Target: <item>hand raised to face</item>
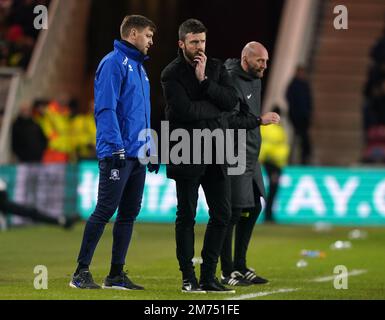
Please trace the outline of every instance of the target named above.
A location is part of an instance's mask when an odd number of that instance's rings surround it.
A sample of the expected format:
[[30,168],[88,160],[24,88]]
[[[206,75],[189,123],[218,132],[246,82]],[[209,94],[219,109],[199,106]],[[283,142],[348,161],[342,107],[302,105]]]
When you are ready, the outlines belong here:
[[207,57],[203,51],[199,51],[197,55],[194,58],[193,62],[196,63],[195,70],[195,74],[199,82],[203,82],[201,81],[205,80],[205,71],[206,67]]

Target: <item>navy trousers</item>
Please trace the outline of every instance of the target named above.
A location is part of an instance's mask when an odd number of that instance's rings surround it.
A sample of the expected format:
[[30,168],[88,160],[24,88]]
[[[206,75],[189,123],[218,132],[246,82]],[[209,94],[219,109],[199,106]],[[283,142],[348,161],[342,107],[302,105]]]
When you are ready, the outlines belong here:
[[119,169],[114,169],[110,160],[99,160],[99,183],[97,204],[94,212],[90,217],[85,227],[82,243],[78,259],[78,263],[82,265],[90,265],[95,250],[99,240],[103,233],[105,226],[118,208],[117,215],[113,230],[112,264],[124,264],[132,234],[133,226],[135,220],[140,211],[145,181],[146,167],[140,163],[137,159],[126,160],[126,166]]

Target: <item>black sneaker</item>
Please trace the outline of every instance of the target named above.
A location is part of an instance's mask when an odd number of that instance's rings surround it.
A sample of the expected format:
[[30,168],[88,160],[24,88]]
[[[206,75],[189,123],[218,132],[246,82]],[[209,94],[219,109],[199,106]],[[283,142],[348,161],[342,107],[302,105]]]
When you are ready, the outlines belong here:
[[106,277],[104,282],[102,286],[103,289],[107,289],[126,290],[144,290],[144,287],[135,284],[127,277],[127,273],[126,273],[122,271],[121,274],[112,278],[109,276]]
[[248,286],[252,285],[252,282],[251,282],[244,277],[240,272],[236,271],[233,271],[230,276],[226,277],[225,278],[222,274],[221,277],[221,282],[223,285],[236,286]]
[[207,282],[205,281],[201,281],[200,285],[201,289],[207,292],[216,293],[235,293],[235,290],[226,288],[226,287],[219,282],[217,278],[215,278],[212,280]]
[[202,290],[198,283],[197,279],[194,277],[195,278],[187,279],[183,279],[183,282],[181,291],[184,293],[206,293],[206,291]]
[[254,269],[248,268],[250,269],[247,269],[243,272],[240,273],[244,276],[245,280],[246,279],[252,283],[253,284],[264,284],[268,283],[268,280],[261,277],[257,275],[256,274]]
[[69,284],[70,287],[80,289],[100,289],[100,286],[96,284],[93,280],[92,275],[88,269],[84,269],[86,270],[80,270],[78,274],[77,275],[73,275],[71,282]]

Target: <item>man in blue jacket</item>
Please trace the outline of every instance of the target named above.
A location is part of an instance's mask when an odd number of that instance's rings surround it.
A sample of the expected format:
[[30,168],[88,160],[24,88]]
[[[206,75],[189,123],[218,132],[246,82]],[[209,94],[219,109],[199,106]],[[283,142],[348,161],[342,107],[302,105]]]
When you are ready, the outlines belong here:
[[[113,231],[113,242],[111,266],[110,273],[105,279],[102,287],[108,289],[143,290],[141,286],[134,284],[123,270],[124,264],[132,233],[134,221],[140,210],[145,180],[145,167],[140,159],[147,156],[139,153],[148,142],[138,137],[141,131],[150,128],[150,83],[142,63],[147,59],[147,52],[153,43],[153,35],[156,28],[154,23],[145,17],[137,15],[125,16],[121,26],[121,41],[114,41],[114,50],[102,59],[96,72],[95,83],[95,118],[97,131],[96,144],[96,149],[99,162],[99,184],[97,205],[94,212],[87,222],[78,259],[78,266],[70,283],[70,287],[84,289],[97,289],[101,287],[95,283],[89,270],[90,265],[95,249],[107,223],[118,207],[118,211]],[[159,165],[149,164],[149,172],[158,171]]]

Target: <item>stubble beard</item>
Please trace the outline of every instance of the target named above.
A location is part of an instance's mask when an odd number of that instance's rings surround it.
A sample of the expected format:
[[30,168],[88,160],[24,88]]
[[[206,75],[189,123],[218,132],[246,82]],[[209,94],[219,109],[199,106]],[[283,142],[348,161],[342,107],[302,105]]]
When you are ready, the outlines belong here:
[[198,52],[205,52],[202,50],[197,50],[196,52],[192,52],[186,49],[184,51],[184,55],[186,59],[187,57],[188,62],[189,62],[195,66],[196,64],[196,62],[194,62],[195,57],[200,53]]

